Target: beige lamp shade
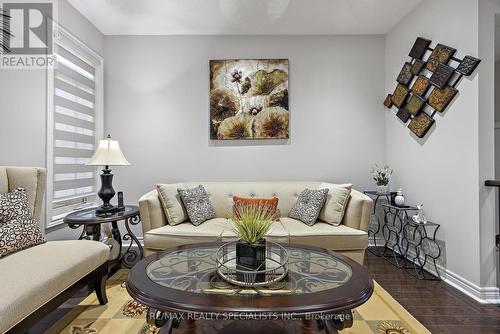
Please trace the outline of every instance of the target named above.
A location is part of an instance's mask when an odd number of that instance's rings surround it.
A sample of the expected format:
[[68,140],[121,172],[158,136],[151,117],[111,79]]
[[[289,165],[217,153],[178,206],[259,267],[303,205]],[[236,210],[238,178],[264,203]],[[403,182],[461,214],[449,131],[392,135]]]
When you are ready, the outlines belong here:
[[85,165],[98,166],[108,166],[131,165],[124,156],[120,148],[119,142],[108,137],[108,138],[100,140],[97,150],[91,158]]

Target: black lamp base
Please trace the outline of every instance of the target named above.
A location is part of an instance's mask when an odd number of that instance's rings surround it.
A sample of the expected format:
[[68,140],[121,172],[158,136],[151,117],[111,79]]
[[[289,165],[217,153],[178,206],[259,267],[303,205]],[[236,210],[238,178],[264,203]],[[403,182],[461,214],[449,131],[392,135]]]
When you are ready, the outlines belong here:
[[122,207],[113,206],[109,201],[115,196],[115,191],[112,186],[113,174],[111,174],[111,169],[109,169],[109,166],[105,166],[105,168],[101,171],[104,172],[100,175],[101,179],[101,188],[98,193],[99,198],[103,201],[102,205],[96,209],[96,215],[106,217],[104,216],[109,216],[114,214],[118,212],[124,211],[124,208]]

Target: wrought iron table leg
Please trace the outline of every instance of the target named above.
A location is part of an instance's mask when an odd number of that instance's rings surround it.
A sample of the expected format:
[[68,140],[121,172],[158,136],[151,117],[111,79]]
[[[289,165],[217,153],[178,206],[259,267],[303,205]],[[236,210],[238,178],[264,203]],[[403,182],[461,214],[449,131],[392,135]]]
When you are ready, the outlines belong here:
[[352,327],[353,321],[352,311],[346,311],[339,313],[330,315],[324,317],[327,319],[321,320],[320,329],[324,329],[326,334],[336,334],[340,331],[344,329]]
[[159,334],[171,334],[173,329],[179,327],[181,317],[176,315],[171,315],[153,308],[149,308],[146,316],[147,324],[160,328]]
[[112,233],[113,239],[117,241],[119,245],[119,250],[118,254],[122,255],[121,254],[122,250],[122,239],[120,231],[118,225],[116,221],[115,221],[113,222],[112,223]]
[[[123,240],[130,241],[130,243],[126,251],[123,255],[122,261],[125,266],[129,268],[133,266],[136,261],[142,259],[143,255],[143,248],[139,241],[132,231],[129,224],[136,225],[140,223],[140,216],[136,216],[125,220],[125,225],[127,232],[123,237]],[[133,249],[132,248],[134,242],[137,245],[139,252]]]

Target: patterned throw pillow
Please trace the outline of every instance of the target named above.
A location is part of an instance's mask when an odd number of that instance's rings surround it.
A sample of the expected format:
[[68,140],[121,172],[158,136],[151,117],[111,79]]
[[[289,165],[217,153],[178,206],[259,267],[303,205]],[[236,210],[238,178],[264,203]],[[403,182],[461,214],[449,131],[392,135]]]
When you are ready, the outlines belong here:
[[197,226],[207,220],[215,217],[215,211],[209,199],[208,194],[203,186],[199,185],[200,186],[190,189],[177,189],[180,196],[188,214],[190,220],[193,225]]
[[24,188],[18,188],[11,192],[0,194],[0,226],[7,224],[12,220],[16,219],[20,219],[27,220],[32,218],[30,207],[26,192]]
[[33,219],[14,219],[9,223],[4,225],[0,225],[0,258],[5,256],[30,247],[45,243],[46,240],[37,222]]
[[315,224],[321,210],[325,203],[329,189],[312,190],[310,189],[306,189],[301,192],[289,215],[291,219],[292,218],[299,220],[310,226]]

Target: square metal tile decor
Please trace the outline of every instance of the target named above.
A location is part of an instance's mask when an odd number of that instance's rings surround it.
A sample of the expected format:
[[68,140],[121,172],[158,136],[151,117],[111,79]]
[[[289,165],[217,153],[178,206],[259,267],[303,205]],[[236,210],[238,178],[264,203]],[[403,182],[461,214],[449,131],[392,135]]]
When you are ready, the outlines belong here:
[[401,108],[401,107],[405,101],[409,93],[409,92],[408,88],[401,84],[398,84],[393,94],[392,95],[392,101],[395,106],[399,108]]
[[417,61],[416,59],[412,65],[411,71],[413,75],[417,75],[421,72],[425,65],[425,62],[421,60],[417,59]]
[[437,87],[441,89],[442,88],[446,85],[455,71],[455,69],[450,66],[443,64],[439,63],[436,69],[433,73],[430,79],[430,83]]
[[408,127],[417,137],[422,138],[423,138],[430,129],[434,123],[435,121],[428,115],[424,112],[421,112],[418,116],[414,117],[408,126]]
[[425,54],[431,42],[430,40],[424,38],[418,37],[415,41],[413,46],[409,54],[409,56],[415,59],[421,59]]
[[416,94],[424,97],[430,85],[429,79],[426,77],[421,75],[417,77],[411,88],[411,91]]
[[468,76],[472,74],[481,61],[482,60],[469,56],[465,56],[464,58],[457,68],[457,72],[458,72],[466,76]]
[[397,82],[406,86],[410,83],[414,75],[413,74],[411,70],[412,69],[412,65],[410,63],[406,62],[401,70],[397,79]]
[[425,99],[420,96],[415,94],[411,94],[411,95],[406,106],[406,108],[410,114],[415,115],[417,115],[422,108],[425,104]]
[[456,51],[457,50],[453,48],[445,45],[439,44],[438,44],[430,55],[426,65],[426,69],[430,71],[435,71],[439,63],[446,64],[448,63],[451,58],[452,58]]
[[407,107],[402,107],[404,108],[399,109],[396,115],[403,123],[407,123],[411,116],[410,112],[405,108]]
[[428,103],[431,107],[440,112],[443,112],[458,92],[454,87],[447,86],[442,89],[434,88],[428,98]]

